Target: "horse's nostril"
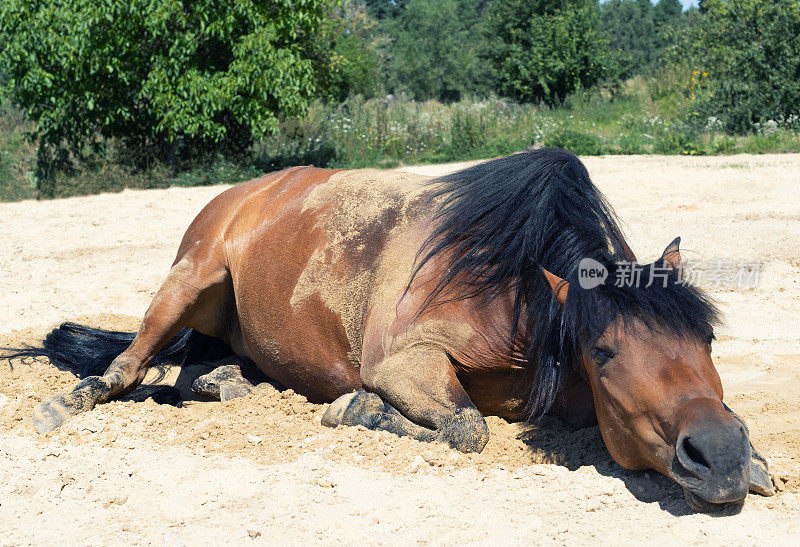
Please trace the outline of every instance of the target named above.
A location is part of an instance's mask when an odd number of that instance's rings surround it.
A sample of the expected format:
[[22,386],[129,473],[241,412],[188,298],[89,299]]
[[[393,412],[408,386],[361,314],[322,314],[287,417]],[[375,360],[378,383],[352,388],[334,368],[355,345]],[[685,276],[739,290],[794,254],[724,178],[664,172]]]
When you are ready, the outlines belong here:
[[684,452],[692,462],[707,469],[710,469],[710,465],[702,453],[692,442],[691,437],[686,437],[681,444]]

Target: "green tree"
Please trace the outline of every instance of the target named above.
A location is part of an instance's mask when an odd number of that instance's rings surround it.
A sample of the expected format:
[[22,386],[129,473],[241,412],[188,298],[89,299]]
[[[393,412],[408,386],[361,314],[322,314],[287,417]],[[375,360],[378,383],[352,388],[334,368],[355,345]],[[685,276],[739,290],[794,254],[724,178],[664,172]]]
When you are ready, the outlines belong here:
[[115,138],[147,152],[146,158],[173,161],[191,159],[209,151],[242,152],[252,140],[276,130],[280,115],[301,116],[316,93],[314,64],[310,54],[311,39],[322,19],[328,0],[105,0],[4,0],[0,5],[0,67],[9,73],[8,91],[11,99],[24,108],[35,123],[43,162],[64,157],[67,150],[74,157],[86,157],[87,144],[96,147],[102,138]]
[[399,5],[393,17],[384,17],[381,27],[389,40],[387,51],[389,62],[387,69],[388,87],[394,92],[407,90],[418,99],[436,98],[446,100],[458,100],[463,93],[484,93],[488,91],[486,68],[480,57],[484,43],[478,27],[482,20],[481,0],[409,0]]
[[800,112],[800,3],[796,0],[705,0],[702,5],[707,11],[700,19],[689,54],[694,54],[698,66],[688,99],[695,104],[702,124],[706,117],[715,116],[727,131],[742,133],[753,130],[754,125],[771,120],[775,123],[796,123]]
[[609,40],[609,68],[607,75],[609,81],[618,82],[638,74],[647,73],[667,63],[681,62],[676,55],[676,44],[685,42],[690,29],[699,13],[696,8],[684,13],[679,0],[660,0],[655,6],[648,0],[610,0],[601,5],[602,21]]
[[614,69],[612,79],[626,79],[651,67],[657,55],[657,34],[653,6],[650,0],[611,0],[601,5],[602,21],[608,36],[611,55]]
[[653,9],[653,16],[656,27],[661,27],[667,25],[671,25],[682,15],[682,6],[679,0],[659,0]]
[[[704,16],[697,7],[693,7],[670,18],[664,17],[657,26],[658,34],[658,63],[662,65],[688,64],[690,60],[687,54],[693,47],[697,31]],[[669,0],[662,0],[659,4],[666,2]],[[660,17],[656,16],[657,22]]]
[[325,18],[318,34],[317,49],[320,82],[324,94],[336,101],[343,101],[349,96],[359,94],[371,99],[384,89],[383,62],[383,48],[385,40],[378,27],[378,21],[371,16],[364,0],[345,0],[330,10]]
[[365,0],[366,7],[370,15],[376,19],[379,20],[396,17],[408,0]]
[[488,56],[495,71],[496,87],[501,94],[523,101],[542,101],[552,104],[560,102],[570,93],[578,89],[591,87],[603,76],[606,59],[607,42],[599,23],[600,15],[596,0],[493,0],[489,5],[487,19],[487,39],[490,44]]
[[[677,41],[679,41],[678,35],[686,31],[689,27],[691,23],[692,13],[683,13],[682,6],[678,0],[661,0],[654,6],[653,13],[653,18],[655,25],[656,34],[655,43],[656,52],[655,59],[660,62],[663,61],[671,55]],[[698,11],[694,9],[691,11]]]

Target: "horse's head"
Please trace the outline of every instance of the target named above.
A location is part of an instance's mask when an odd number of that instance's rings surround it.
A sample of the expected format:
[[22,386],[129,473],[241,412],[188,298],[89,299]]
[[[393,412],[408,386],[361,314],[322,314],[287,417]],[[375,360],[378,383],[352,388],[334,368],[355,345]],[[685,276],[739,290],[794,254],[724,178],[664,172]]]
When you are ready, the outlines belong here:
[[[604,284],[586,289],[545,272],[556,299],[562,305],[566,321],[575,323],[573,345],[580,373],[591,385],[598,422],[605,444],[616,462],[628,469],[653,468],[672,478],[684,488],[688,502],[695,509],[710,509],[743,500],[754,482],[754,491],[762,492],[772,487],[764,465],[751,465],[751,447],[746,426],[722,404],[723,388],[711,358],[715,311],[701,293],[680,280],[681,259],[677,239],[665,251],[660,261],[640,268],[640,279],[630,278],[631,286],[620,286],[618,270],[616,282],[609,276]],[[586,329],[581,323],[581,316],[592,325]],[[651,277],[660,267],[662,276]]]

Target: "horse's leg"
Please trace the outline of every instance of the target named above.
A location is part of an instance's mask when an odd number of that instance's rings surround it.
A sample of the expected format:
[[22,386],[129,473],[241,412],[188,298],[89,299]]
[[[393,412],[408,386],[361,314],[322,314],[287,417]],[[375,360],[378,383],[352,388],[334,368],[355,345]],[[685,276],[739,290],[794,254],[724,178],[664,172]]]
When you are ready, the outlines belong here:
[[463,452],[480,452],[489,440],[488,427],[482,415],[471,401],[458,380],[450,359],[441,349],[423,346],[416,346],[395,354],[374,365],[362,365],[361,376],[365,389],[345,395],[333,402],[323,417],[323,425],[360,425],[372,429],[381,429],[403,436],[407,436],[423,441],[441,441]]
[[208,323],[209,306],[215,306],[224,292],[223,284],[228,280],[226,271],[219,262],[207,258],[199,260],[196,252],[187,254],[174,265],[148,309],[142,321],[139,331],[128,348],[115,358],[102,376],[89,376],[82,380],[71,392],[58,395],[46,402],[36,406],[33,412],[34,425],[40,433],[55,429],[70,417],[92,409],[95,405],[126,394],[137,387],[144,378],[148,365],[158,352],[182,327]]

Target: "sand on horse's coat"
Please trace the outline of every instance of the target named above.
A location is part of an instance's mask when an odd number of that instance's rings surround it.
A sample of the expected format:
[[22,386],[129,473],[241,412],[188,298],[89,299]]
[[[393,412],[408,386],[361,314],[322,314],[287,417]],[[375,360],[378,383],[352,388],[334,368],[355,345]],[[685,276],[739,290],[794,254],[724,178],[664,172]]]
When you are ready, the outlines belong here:
[[[37,436],[30,419],[33,406],[75,385],[74,377],[43,361],[0,363],[0,544],[238,543],[367,542],[371,544],[511,542],[533,544],[628,543],[800,544],[800,191],[797,185],[800,155],[713,157],[614,157],[585,159],[593,178],[626,223],[626,236],[642,261],[654,259],[675,236],[682,235],[685,260],[705,263],[756,262],[761,278],[757,288],[705,285],[721,305],[727,324],[718,331],[713,356],[724,386],[726,402],[748,422],[753,442],[769,462],[779,493],[773,499],[749,495],[741,513],[724,517],[689,513],[680,488],[656,473],[625,471],[611,461],[596,427],[573,432],[551,421],[534,428],[489,417],[490,440],[482,454],[470,455],[362,428],[327,429],[318,423],[327,406],[310,404],[301,396],[263,386],[244,398],[226,402],[188,401],[182,408],[126,401],[109,403],[68,421],[59,431]],[[0,346],[39,340],[54,324],[67,319],[107,328],[133,331],[168,271],[182,234],[199,210],[226,187],[204,187],[118,193],[53,201],[0,204]],[[188,396],[193,379],[209,371],[207,366],[151,370],[145,382],[176,384]],[[423,176],[443,174],[454,166],[416,167]],[[339,289],[328,305],[344,307]]]
[[[377,271],[375,267],[386,241],[405,227],[415,214],[426,183],[430,177],[395,171],[369,169],[336,173],[325,183],[314,189],[304,201],[303,210],[320,211],[318,227],[325,235],[325,243],[314,252],[296,284],[290,302],[293,309],[312,295],[318,295],[325,304],[341,318],[351,349],[349,359],[355,365],[360,364],[363,324],[375,286]],[[332,271],[329,264],[338,262],[344,254],[352,265],[353,271]],[[406,258],[395,267],[410,270],[411,263]]]

